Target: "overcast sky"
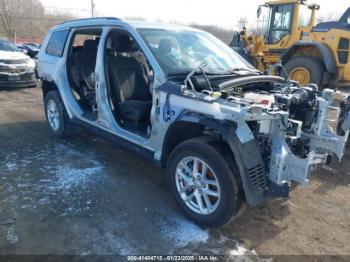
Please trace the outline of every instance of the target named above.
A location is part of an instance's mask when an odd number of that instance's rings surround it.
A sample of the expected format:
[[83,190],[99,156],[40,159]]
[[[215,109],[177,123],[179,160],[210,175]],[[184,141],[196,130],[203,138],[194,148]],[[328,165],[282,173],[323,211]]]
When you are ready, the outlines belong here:
[[[240,1],[234,0],[94,0],[97,14],[101,16],[132,17],[143,17],[149,20],[160,20],[166,22],[178,21],[185,24],[192,23],[215,25],[221,26],[227,28],[235,28],[240,17],[246,17],[252,25],[256,19],[256,10],[258,5],[264,2],[259,0],[244,0]],[[70,8],[72,14],[82,16],[90,16],[91,0],[41,0],[44,5],[50,10],[56,10],[66,12]],[[320,16],[325,16],[330,13],[341,14],[350,6],[350,0],[317,0],[313,1],[309,0],[309,4],[315,2],[321,5]]]

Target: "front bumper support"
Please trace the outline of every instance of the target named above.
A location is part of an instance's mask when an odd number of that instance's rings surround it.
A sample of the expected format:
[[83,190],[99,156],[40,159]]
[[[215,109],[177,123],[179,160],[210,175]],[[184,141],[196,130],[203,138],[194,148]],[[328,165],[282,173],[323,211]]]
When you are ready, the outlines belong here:
[[307,158],[303,159],[297,158],[291,151],[287,143],[282,139],[277,137],[273,139],[271,159],[270,163],[269,180],[274,183],[278,185],[289,183],[293,180],[303,185],[307,185],[309,182],[309,176],[312,164],[314,164],[314,159],[315,155],[313,151],[310,152]]

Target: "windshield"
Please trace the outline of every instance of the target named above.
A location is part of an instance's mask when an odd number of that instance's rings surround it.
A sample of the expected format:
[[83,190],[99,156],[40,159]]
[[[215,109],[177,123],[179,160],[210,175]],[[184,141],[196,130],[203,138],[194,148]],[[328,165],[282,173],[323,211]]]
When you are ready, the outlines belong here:
[[168,75],[180,74],[187,73],[205,64],[204,69],[205,73],[220,74],[236,68],[255,70],[252,66],[225,44],[210,34],[205,32],[197,31],[189,31],[170,29],[138,29],[141,35],[147,43],[158,61],[164,72]]
[[19,50],[15,45],[9,42],[1,41],[0,42],[0,51],[7,51],[14,52],[18,52]]
[[291,30],[292,15],[293,9],[293,4],[284,4],[282,5],[276,5],[271,8],[271,18],[270,27],[271,27],[269,36],[268,43],[273,44],[277,43],[284,37],[289,34],[290,34]]

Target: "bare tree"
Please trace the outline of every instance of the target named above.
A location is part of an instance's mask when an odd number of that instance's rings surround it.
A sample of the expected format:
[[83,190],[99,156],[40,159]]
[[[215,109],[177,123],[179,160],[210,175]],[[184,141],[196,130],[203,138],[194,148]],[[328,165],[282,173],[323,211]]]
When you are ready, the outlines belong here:
[[0,24],[4,32],[6,37],[10,39],[14,39],[16,35],[16,30],[17,20],[18,18],[16,13],[15,12],[19,9],[21,4],[21,0],[0,0]]
[[45,9],[40,0],[0,0],[0,35],[12,40],[26,41],[31,42],[31,41],[40,42],[46,34],[49,28],[59,23],[74,18],[69,13],[55,12],[48,13]]

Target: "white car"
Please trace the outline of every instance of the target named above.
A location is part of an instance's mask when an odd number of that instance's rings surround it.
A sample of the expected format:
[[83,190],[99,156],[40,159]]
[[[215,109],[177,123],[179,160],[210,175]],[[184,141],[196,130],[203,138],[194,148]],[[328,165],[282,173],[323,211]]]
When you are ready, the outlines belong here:
[[35,74],[35,69],[36,65],[34,61],[29,57],[20,51],[15,45],[8,41],[4,40],[0,40],[0,87],[10,88],[15,87],[33,87],[37,85],[37,80]]

